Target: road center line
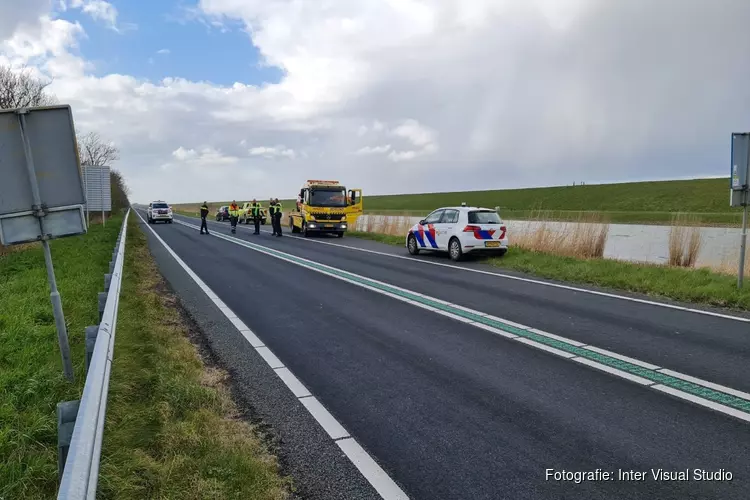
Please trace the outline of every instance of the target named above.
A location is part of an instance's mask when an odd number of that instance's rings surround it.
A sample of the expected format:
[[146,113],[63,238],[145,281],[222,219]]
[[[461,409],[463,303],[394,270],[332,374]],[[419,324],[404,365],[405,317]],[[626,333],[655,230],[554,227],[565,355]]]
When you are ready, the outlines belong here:
[[[454,265],[401,255],[329,242],[292,235],[296,239],[303,241],[341,248],[388,257],[458,270],[492,276],[561,289],[628,301],[648,305],[715,317],[741,322],[750,323],[750,318],[681,306],[673,304],[626,296],[578,287],[517,276]],[[265,230],[261,230],[266,233],[270,233]]]
[[[310,392],[302,383],[258,338],[218,297],[154,230],[143,218],[138,211],[134,210],[143,224],[183,269],[232,323],[293,394],[295,397],[344,453],[361,474],[384,500],[408,500],[408,496],[331,414]],[[190,225],[175,219],[178,224]]]
[[[750,422],[750,394],[732,389],[728,392],[720,389],[722,387],[707,381],[674,372],[666,372],[661,367],[592,346],[583,345],[579,342],[522,325],[416,292],[254,243],[215,232],[216,237],[247,248],[356,285],[413,305],[492,332],[519,342],[619,377],[683,399],[745,421]],[[182,225],[199,231],[199,226],[177,220]],[[664,392],[663,387],[670,389]]]

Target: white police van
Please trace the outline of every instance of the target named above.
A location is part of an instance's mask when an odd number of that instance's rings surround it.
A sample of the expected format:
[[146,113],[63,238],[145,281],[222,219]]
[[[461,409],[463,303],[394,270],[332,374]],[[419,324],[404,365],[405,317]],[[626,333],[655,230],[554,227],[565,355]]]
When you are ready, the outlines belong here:
[[165,202],[161,200],[150,202],[147,211],[148,223],[152,224],[158,221],[163,221],[169,223],[173,223],[173,215],[171,207]]
[[422,220],[410,228],[406,237],[406,246],[410,254],[417,255],[422,251],[429,251],[448,252],[452,260],[459,261],[465,254],[488,254],[500,256],[504,255],[508,249],[507,229],[496,210],[478,207],[469,207],[464,203],[459,207],[446,207],[435,210]]

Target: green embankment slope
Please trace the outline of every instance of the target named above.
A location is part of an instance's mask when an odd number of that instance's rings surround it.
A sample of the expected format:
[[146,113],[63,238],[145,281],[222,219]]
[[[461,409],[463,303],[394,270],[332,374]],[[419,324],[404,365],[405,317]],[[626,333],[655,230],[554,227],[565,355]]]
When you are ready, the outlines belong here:
[[501,213],[505,219],[537,217],[557,219],[575,219],[581,216],[581,212],[600,212],[613,222],[669,222],[675,212],[687,212],[706,223],[729,224],[739,223],[741,219],[741,210],[729,208],[729,182],[727,178],[707,179],[570,186],[482,191],[368,196],[365,192],[365,211],[372,213],[398,213],[418,215],[441,206],[458,205],[462,202],[485,207],[501,207]]

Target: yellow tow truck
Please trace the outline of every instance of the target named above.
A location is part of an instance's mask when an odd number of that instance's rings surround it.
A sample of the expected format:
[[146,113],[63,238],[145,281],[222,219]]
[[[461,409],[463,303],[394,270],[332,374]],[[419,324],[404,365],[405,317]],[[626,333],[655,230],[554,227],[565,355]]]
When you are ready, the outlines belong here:
[[289,228],[294,233],[301,233],[307,237],[313,233],[320,234],[324,233],[335,234],[339,237],[343,237],[346,231],[355,227],[357,219],[363,212],[362,189],[348,189],[337,180],[309,180],[304,183],[299,193],[296,206],[289,216]]

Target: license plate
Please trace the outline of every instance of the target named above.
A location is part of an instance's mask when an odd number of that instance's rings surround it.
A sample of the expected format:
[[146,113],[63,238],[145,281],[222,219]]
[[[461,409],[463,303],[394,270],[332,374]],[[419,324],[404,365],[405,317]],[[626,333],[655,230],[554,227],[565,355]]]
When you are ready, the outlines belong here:
[[485,247],[498,247],[500,246],[500,242],[496,241],[488,241],[486,242],[485,243]]
[[334,227],[333,224],[325,224],[324,227],[330,228]]

